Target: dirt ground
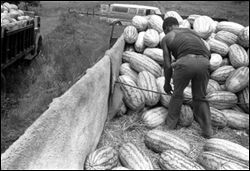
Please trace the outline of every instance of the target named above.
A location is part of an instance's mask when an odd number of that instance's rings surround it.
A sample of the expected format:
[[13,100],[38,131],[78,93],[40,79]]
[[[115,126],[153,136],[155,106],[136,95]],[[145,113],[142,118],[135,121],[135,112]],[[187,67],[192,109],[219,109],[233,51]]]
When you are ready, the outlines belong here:
[[[1,103],[1,153],[3,153],[14,141],[18,139],[31,124],[47,109],[53,98],[57,97],[64,93],[90,66],[94,65],[97,60],[103,56],[108,47],[110,32],[110,26],[102,21],[95,17],[82,17],[74,15],[69,15],[67,11],[69,7],[81,9],[96,8],[103,3],[115,3],[112,1],[41,1],[42,8],[37,10],[41,17],[41,31],[43,35],[43,45],[42,53],[28,65],[22,62],[9,68],[5,73],[8,85],[7,93],[7,97],[5,101]],[[157,6],[163,11],[173,10],[178,12],[182,15],[199,14],[208,15],[212,17],[217,17],[226,18],[231,21],[237,22],[246,26],[249,26],[249,1],[153,1],[126,1],[126,3],[131,3]],[[114,1],[120,3],[124,3],[124,1]]]

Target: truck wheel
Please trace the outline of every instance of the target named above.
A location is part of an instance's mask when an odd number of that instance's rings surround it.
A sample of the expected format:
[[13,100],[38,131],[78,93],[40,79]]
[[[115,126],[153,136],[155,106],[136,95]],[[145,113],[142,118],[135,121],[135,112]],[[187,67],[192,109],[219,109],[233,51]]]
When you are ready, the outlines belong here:
[[1,101],[5,101],[4,100],[6,96],[6,80],[4,75],[1,71]]
[[37,55],[39,55],[40,51],[41,53],[42,47],[42,38],[40,36],[38,43],[37,47],[38,45],[37,50]]

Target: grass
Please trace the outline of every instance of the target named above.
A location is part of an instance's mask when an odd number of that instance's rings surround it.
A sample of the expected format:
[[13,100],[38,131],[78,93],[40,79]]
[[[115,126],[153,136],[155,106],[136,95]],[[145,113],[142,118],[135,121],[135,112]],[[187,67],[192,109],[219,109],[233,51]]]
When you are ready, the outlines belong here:
[[[113,1],[42,1],[42,9],[36,9],[41,18],[41,31],[44,37],[43,42],[44,47],[41,55],[36,58],[27,66],[21,62],[5,71],[8,84],[7,98],[5,102],[1,102],[1,116],[5,114],[6,118],[1,118],[1,153],[3,153],[14,141],[18,139],[31,124],[47,109],[53,98],[57,97],[64,93],[79,77],[103,55],[108,46],[110,27],[106,24],[94,17],[82,17],[74,15],[68,15],[67,11],[69,7],[76,8],[83,10],[89,8],[96,8],[102,3],[115,3]],[[225,18],[245,25],[249,25],[249,2],[235,3],[235,1],[166,1],[126,1],[126,3],[132,3],[157,6],[163,11],[170,10],[174,10],[183,15],[187,15],[195,13]],[[124,3],[124,1],[114,1],[120,3]],[[112,128],[112,124],[105,129]],[[118,125],[120,121],[116,121]]]
[[105,23],[100,21],[96,18],[81,17],[62,13],[59,18],[58,24],[53,31],[47,34],[43,41],[43,49],[42,54],[35,58],[29,66],[26,66],[21,62],[9,68],[6,72],[6,76],[8,84],[7,100],[1,106],[1,113],[7,117],[1,120],[1,152],[4,152],[19,136],[23,134],[26,129],[46,110],[54,98],[59,96],[67,90],[89,67],[93,66],[98,59],[103,56],[103,55],[108,48],[109,32],[109,26]]
[[[149,157],[152,162],[155,169],[160,171],[160,168],[158,164],[158,160],[161,155],[152,151],[146,146],[144,142],[144,138],[147,132],[152,129],[147,128],[141,119],[142,112],[133,112],[129,110],[125,115],[117,117],[106,123],[103,133],[101,137],[97,148],[106,147],[110,146],[115,148],[117,151],[124,143],[130,142],[136,145],[138,149],[142,151]],[[207,140],[201,136],[201,131],[200,127],[197,122],[194,121],[190,127],[184,127],[178,126],[176,130],[169,130],[168,132],[173,134],[181,138],[190,144],[191,150],[188,157],[195,161],[196,161],[199,155],[203,151],[203,147]],[[249,137],[244,130],[235,130],[227,127],[220,129],[214,127],[215,135],[212,137],[228,140],[235,143],[239,144],[249,149]],[[162,128],[158,126],[157,130],[158,129],[162,130]],[[118,166],[122,166],[119,161]]]

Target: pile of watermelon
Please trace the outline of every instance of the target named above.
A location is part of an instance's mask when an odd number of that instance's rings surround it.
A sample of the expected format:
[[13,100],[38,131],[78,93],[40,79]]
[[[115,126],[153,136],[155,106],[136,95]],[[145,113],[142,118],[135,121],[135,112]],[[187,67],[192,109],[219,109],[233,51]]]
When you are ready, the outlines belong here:
[[7,2],[6,2],[1,5],[1,28],[4,28],[8,30],[15,30],[26,26],[29,22],[33,20],[33,18],[27,15],[25,15],[25,12],[17,8],[19,7],[14,4],[11,4]]
[[[203,41],[205,45],[211,53],[210,66],[210,78],[207,90],[207,99],[210,103],[213,125],[217,127],[223,127],[228,126],[235,129],[249,129],[249,26],[244,26],[238,23],[227,21],[223,21],[219,22],[214,20],[209,16],[195,15],[190,15],[187,19],[183,19],[176,11],[170,11],[166,13],[164,18],[170,17],[174,17],[178,20],[180,27],[194,30],[200,37]],[[165,93],[163,88],[165,81],[163,73],[163,51],[160,45],[161,40],[165,35],[162,28],[163,20],[160,16],[154,15],[149,16],[134,16],[130,25],[125,28],[123,34],[126,43],[126,47],[123,56],[123,63],[120,69],[120,75],[119,79],[122,83],[143,89],[147,89],[151,91],[157,91],[161,93]],[[129,108],[129,110],[140,110],[145,107],[149,110],[157,110],[155,108],[160,106],[168,109],[171,96],[162,94],[158,97],[153,95],[154,93],[141,90],[134,90],[123,84],[124,98],[124,105],[121,111],[126,111],[125,108]],[[192,97],[191,82],[188,87],[184,90],[185,101],[182,107],[182,113],[180,121],[185,126],[191,126],[194,117],[191,109]],[[157,123],[162,124],[166,117],[156,112],[150,112],[151,114],[142,119],[151,126],[150,120],[155,123],[158,117]],[[154,123],[155,127],[160,126]],[[171,59],[175,60],[173,55]],[[150,104],[146,103],[150,100]],[[153,113],[157,116],[152,116]]]

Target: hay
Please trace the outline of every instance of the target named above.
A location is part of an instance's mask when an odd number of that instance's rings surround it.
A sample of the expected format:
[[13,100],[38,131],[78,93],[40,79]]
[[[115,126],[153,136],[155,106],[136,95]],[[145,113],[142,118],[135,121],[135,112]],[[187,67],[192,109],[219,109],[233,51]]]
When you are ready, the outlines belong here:
[[[131,142],[137,146],[137,148],[144,152],[151,160],[156,170],[160,170],[160,169],[157,163],[158,162],[159,154],[153,152],[146,147],[144,143],[144,136],[149,130],[141,121],[140,119],[141,113],[137,113],[130,111],[127,114],[118,118],[114,118],[112,121],[106,122],[103,133],[100,140],[97,148],[99,148],[105,146],[111,146],[118,150],[121,145],[128,142]],[[121,166],[120,162],[117,166]]]
[[[142,112],[138,113],[130,111],[127,114],[120,117],[114,118],[113,120],[106,122],[103,133],[101,137],[97,148],[105,146],[111,146],[118,150],[121,145],[128,142],[132,142],[133,143],[150,158],[156,170],[161,170],[158,164],[158,160],[161,154],[155,153],[147,148],[144,142],[144,136],[150,129],[145,126],[142,122],[140,118]],[[199,125],[195,122],[189,127],[182,127],[178,126],[176,130],[168,130],[168,132],[173,133],[183,139],[189,143],[191,147],[191,152],[187,155],[195,161],[203,149],[206,139],[201,136],[201,130]],[[231,129],[227,127],[220,130],[215,130],[214,129],[215,133],[214,137],[219,138],[225,139],[239,144],[249,149],[249,136],[243,133],[245,131],[239,131]],[[117,166],[121,166],[120,162]],[[163,128],[159,127],[158,130]]]

